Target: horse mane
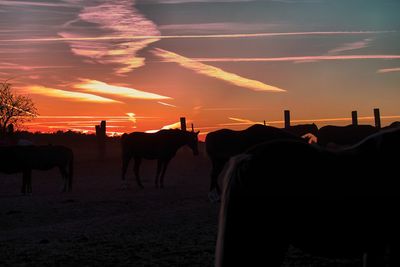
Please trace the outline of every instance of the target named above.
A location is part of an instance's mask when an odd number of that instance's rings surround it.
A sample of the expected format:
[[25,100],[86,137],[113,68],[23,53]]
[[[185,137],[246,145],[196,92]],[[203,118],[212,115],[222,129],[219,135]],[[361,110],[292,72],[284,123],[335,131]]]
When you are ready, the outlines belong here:
[[239,188],[242,181],[242,174],[246,167],[248,162],[251,160],[251,155],[245,154],[241,154],[231,158],[229,162],[228,167],[225,174],[223,178],[224,184],[223,190],[223,194],[219,218],[223,218],[219,220],[219,227],[216,250],[216,266],[223,266],[224,256],[220,251],[224,251],[224,245],[225,235],[227,231],[228,227],[226,227],[226,220],[227,214],[229,209],[233,208],[230,200],[231,196],[238,193],[235,189]]

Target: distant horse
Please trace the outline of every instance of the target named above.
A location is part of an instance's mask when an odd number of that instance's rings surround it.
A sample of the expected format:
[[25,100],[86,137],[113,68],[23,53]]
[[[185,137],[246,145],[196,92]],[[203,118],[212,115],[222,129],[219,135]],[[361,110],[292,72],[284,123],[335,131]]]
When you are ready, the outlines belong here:
[[370,125],[363,125],[333,126],[329,125],[320,128],[317,135],[318,144],[325,147],[330,144],[333,144],[339,146],[350,146],[355,144],[367,137],[378,132],[379,129]]
[[269,126],[265,126],[260,124],[256,124],[242,131],[237,131],[226,129],[219,130],[209,133],[206,137],[206,151],[212,163],[211,180],[209,197],[211,201],[218,201],[221,191],[218,182],[218,178],[224,167],[231,157],[236,155],[242,153],[252,146],[266,141],[280,139],[295,139],[300,140],[301,138],[285,130]]
[[396,121],[387,126],[382,128],[383,130],[388,129],[396,128],[400,128],[400,121]]
[[30,145],[26,146],[6,146],[0,147],[0,171],[7,174],[18,173],[23,173],[23,181],[21,191],[23,193],[32,193],[32,189],[31,176],[32,170],[49,170],[56,167],[60,170],[64,183],[62,191],[64,192],[72,190],[73,172],[73,154],[72,150],[64,146],[55,146],[51,145],[45,146],[35,146]]
[[156,187],[164,187],[164,178],[167,167],[170,161],[176,154],[177,150],[183,146],[188,145],[192,150],[194,155],[198,155],[198,136],[199,132],[193,132],[179,130],[173,129],[175,130],[161,130],[155,133],[134,132],[129,134],[124,134],[121,139],[122,151],[122,180],[125,181],[125,175],[131,158],[134,158],[134,172],[138,186],[143,188],[139,174],[139,170],[142,159],[157,159],[157,169],[155,183]]
[[281,266],[290,243],[307,253],[329,258],[352,258],[366,256],[367,267],[400,266],[400,241],[399,196],[397,168],[400,148],[400,129],[380,132],[349,148],[334,152],[314,145],[310,145],[294,140],[281,140],[263,143],[232,159],[225,177],[225,184],[220,214],[216,258],[216,266],[266,266],[277,267]]

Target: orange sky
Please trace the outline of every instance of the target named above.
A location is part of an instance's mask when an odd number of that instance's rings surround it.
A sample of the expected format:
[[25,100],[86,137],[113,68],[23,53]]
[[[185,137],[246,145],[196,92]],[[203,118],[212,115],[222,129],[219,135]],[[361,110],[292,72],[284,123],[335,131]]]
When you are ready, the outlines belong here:
[[293,123],[317,122],[320,126],[327,124],[348,125],[351,110],[358,110],[361,123],[372,123],[371,117],[373,108],[380,107],[384,125],[398,119],[400,112],[399,98],[400,70],[400,22],[396,11],[400,6],[398,1],[391,0],[385,5],[373,0],[348,2],[344,1],[250,1],[134,0],[65,0],[51,1],[47,0],[29,1],[20,0],[0,2],[0,80],[10,79],[17,93],[30,95],[37,105],[40,117],[25,125],[25,129],[44,131],[71,130],[90,131],[103,119],[107,120],[109,134],[136,131],[146,131],[176,126],[182,115],[204,134],[220,128],[240,129],[264,121],[280,127],[284,109],[291,109]]

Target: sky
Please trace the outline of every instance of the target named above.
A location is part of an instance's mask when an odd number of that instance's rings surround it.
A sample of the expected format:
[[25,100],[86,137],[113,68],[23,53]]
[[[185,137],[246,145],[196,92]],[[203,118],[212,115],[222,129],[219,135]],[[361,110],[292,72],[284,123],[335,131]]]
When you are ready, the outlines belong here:
[[204,135],[219,128],[243,129],[254,123],[268,123],[274,126],[282,127],[283,110],[290,109],[293,124],[315,122],[320,126],[327,124],[349,124],[352,110],[358,110],[360,123],[372,123],[373,108],[380,108],[384,125],[400,118],[400,16],[400,0],[215,0],[29,0],[0,1],[0,81],[10,79],[17,94],[28,94],[36,104],[40,116],[24,126],[27,130],[38,131],[76,130],[91,133],[100,120],[107,120],[109,134],[137,131],[147,131],[176,127],[180,117],[185,117]]

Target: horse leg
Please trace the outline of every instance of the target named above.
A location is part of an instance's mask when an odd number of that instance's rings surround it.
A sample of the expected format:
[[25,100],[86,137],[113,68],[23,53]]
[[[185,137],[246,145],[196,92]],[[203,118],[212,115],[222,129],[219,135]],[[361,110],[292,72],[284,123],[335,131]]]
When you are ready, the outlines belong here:
[[157,162],[157,168],[155,180],[155,187],[158,188],[159,184],[159,179],[161,171],[162,163],[161,159],[158,159]]
[[59,166],[59,168],[63,181],[63,186],[61,191],[63,192],[63,193],[67,191],[68,183],[68,175],[66,171],[65,166]]
[[131,157],[128,155],[123,155],[122,160],[122,177],[121,175],[122,180],[121,189],[127,189],[128,187],[128,183],[125,177],[126,175],[127,170]]
[[27,189],[27,185],[28,187],[27,182],[28,184],[27,180],[28,178],[25,171],[24,170],[22,177],[22,182],[21,193],[25,195],[27,192],[26,193]]
[[25,194],[31,194],[32,192],[32,185],[31,170],[24,170],[23,173],[23,186],[22,193]]
[[141,158],[139,157],[135,157],[134,168],[134,172],[138,186],[142,188],[144,188],[141,182],[139,174],[139,170],[141,162]]
[[168,159],[164,161],[162,165],[162,170],[160,180],[160,187],[163,188],[164,188],[164,178],[166,170],[170,161],[170,159]]

